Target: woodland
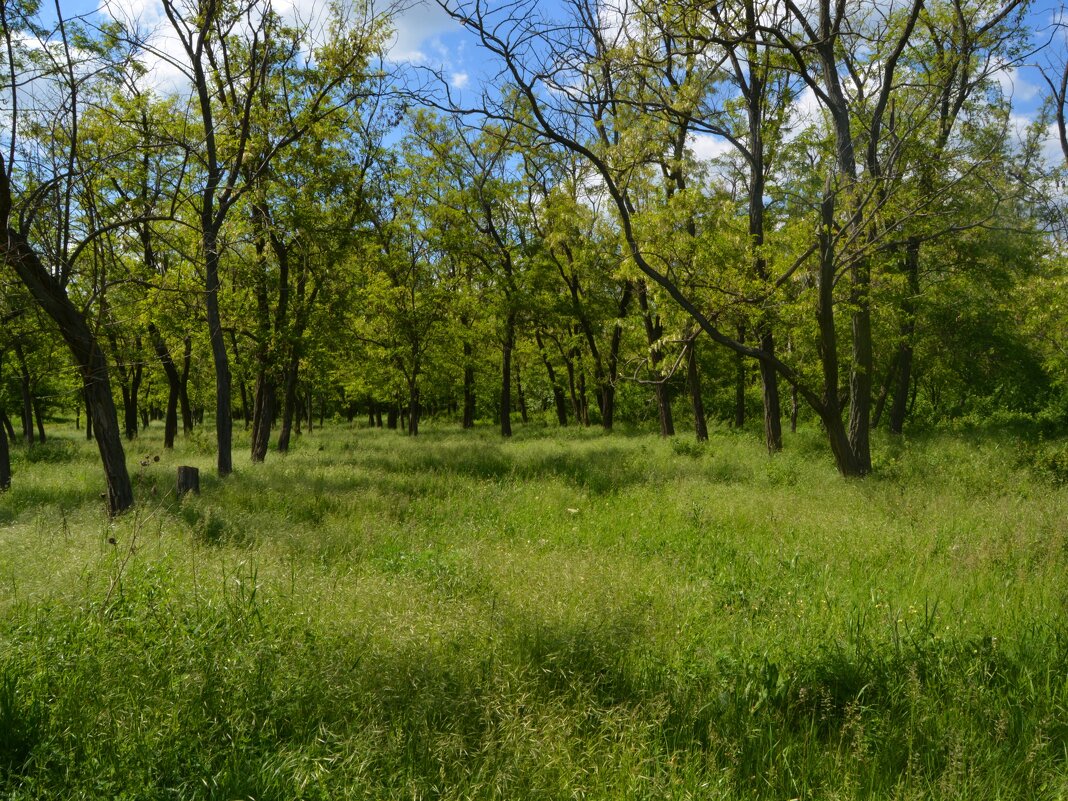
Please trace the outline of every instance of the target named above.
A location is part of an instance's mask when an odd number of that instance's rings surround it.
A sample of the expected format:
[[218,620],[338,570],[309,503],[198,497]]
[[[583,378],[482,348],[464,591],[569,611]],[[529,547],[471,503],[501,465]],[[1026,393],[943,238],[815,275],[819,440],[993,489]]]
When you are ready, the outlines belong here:
[[[768,452],[777,452],[800,418],[821,426],[840,474],[861,477],[872,470],[871,432],[993,414],[1064,416],[1061,294],[1064,156],[1066,79],[1061,28],[1024,4],[916,3],[910,5],[682,4],[563,4],[555,17],[533,3],[444,5],[477,40],[497,78],[466,104],[433,69],[389,62],[390,11],[345,6],[302,24],[260,5],[164,3],[170,49],[133,27],[16,3],[4,6],[6,130],[0,176],[0,210],[7,233],[0,366],[0,484],[10,483],[10,443],[44,439],[47,419],[73,416],[98,446],[112,514],[134,503],[123,447],[153,420],[165,426],[165,448],[200,424],[214,428],[219,476],[232,472],[234,424],[250,428],[252,462],[286,450],[303,420],[363,417],[417,435],[422,419],[491,420],[507,438],[515,417],[584,426],[653,425],[672,437],[677,415],[703,440],[709,416],[740,426],[761,417]],[[1043,79],[1046,100],[1028,126],[1012,111],[1012,77],[1026,67]],[[181,76],[164,91],[147,60]],[[712,159],[695,157],[696,137],[721,145]]]
[[[1061,798],[1068,789],[1068,380],[1068,305],[1068,28],[1059,9],[1019,0],[685,0],[436,0],[482,65],[475,80],[391,53],[406,7],[348,3],[272,6],[270,0],[161,0],[156,27],[110,7],[80,12],[31,0],[0,0],[0,668],[0,794],[7,798]],[[200,469],[199,493],[175,497],[174,468]]]

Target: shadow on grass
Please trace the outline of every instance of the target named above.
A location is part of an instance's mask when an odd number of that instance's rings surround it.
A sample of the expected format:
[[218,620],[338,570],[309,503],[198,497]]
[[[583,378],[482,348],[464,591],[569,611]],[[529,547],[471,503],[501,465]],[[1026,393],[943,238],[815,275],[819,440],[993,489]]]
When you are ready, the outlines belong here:
[[[920,789],[955,780],[953,742],[980,748],[970,769],[1009,771],[986,780],[1027,783],[1062,770],[1068,726],[1049,714],[1066,703],[1065,639],[1046,632],[1008,654],[991,638],[955,643],[924,636],[903,643],[856,641],[817,649],[808,655],[731,657],[669,665],[650,642],[651,611],[640,603],[563,622],[528,616],[513,608],[497,609],[492,628],[398,644],[391,631],[317,630],[281,610],[268,615],[254,591],[231,595],[193,611],[174,606],[159,614],[168,587],[131,580],[119,615],[107,619],[90,610],[70,609],[28,625],[4,626],[15,660],[0,664],[0,794],[32,785],[42,797],[101,797],[101,776],[108,779],[107,797],[162,797],[164,789],[193,788],[189,798],[308,798],[303,782],[319,761],[334,768],[318,775],[319,798],[338,797],[356,785],[369,797],[435,796],[434,788],[451,787],[453,797],[573,797],[613,779],[633,788],[685,765],[697,783],[724,780],[738,798],[828,797],[851,781],[860,781],[868,798],[893,797],[906,781]],[[100,683],[100,676],[121,672],[124,680]],[[997,736],[997,715],[1013,710]]]
[[495,443],[473,442],[469,445],[442,445],[401,455],[371,454],[362,461],[372,473],[406,475],[447,474],[485,481],[558,479],[574,487],[598,495],[613,493],[649,480],[649,469],[631,447],[617,446],[602,440],[593,442],[581,449],[563,449],[550,451],[516,452]]

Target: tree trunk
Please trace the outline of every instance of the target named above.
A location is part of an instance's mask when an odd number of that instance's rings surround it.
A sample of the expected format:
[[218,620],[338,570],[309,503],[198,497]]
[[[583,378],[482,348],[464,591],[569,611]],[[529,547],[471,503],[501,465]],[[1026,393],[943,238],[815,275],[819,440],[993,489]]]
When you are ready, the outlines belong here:
[[[865,474],[871,471],[870,431],[871,413],[873,355],[870,302],[867,296],[870,288],[870,266],[864,261],[852,268],[856,287],[851,297],[854,310],[851,315],[852,339],[850,374],[849,441],[853,451]],[[903,365],[900,374],[908,374],[910,370]]]
[[575,352],[574,348],[569,354],[560,347],[560,351],[564,361],[568,380],[568,390],[574,415],[577,421],[581,424],[583,423],[583,414],[577,390],[574,360],[573,357]]
[[88,396],[83,389],[81,396],[85,405],[86,417],[85,433],[87,441],[91,441],[94,439],[92,413]]
[[106,359],[85,318],[45,268],[27,241],[17,232],[9,227],[2,257],[16,273],[40,306],[56,323],[73,356],[82,376],[93,422],[93,428],[105,475],[109,512],[114,516],[133,505],[133,490],[127,467],[111,389]]
[[209,216],[202,226],[206,273],[205,296],[206,314],[216,382],[216,418],[217,470],[220,477],[228,476],[233,471],[232,454],[232,397],[231,392],[232,380],[219,309],[219,257],[217,235]]
[[821,408],[817,410],[824,425],[839,472],[844,476],[861,476],[870,471],[870,464],[865,466],[863,459],[858,459],[852,440],[847,434],[842,419],[842,411],[838,396],[839,368],[837,350],[837,335],[834,318],[833,301],[835,266],[832,238],[835,195],[829,190],[825,195],[821,210],[824,224],[819,235],[819,270],[817,312],[819,335],[817,347],[822,369],[824,393]]
[[880,391],[876,399],[872,415],[872,420],[871,424],[873,429],[877,429],[880,423],[883,414],[885,410],[885,405],[897,374],[898,366],[900,359],[900,346],[892,359],[880,388]]
[[708,433],[705,412],[701,390],[701,384],[696,351],[697,334],[693,334],[687,347],[687,376],[694,418],[696,441],[703,442],[708,440]]
[[399,409],[396,404],[391,404],[387,413],[387,428],[390,430],[396,430],[398,427]]
[[299,368],[299,354],[294,351],[290,356],[290,360],[285,373],[282,417],[277,446],[277,450],[282,453],[287,453],[290,447],[291,433],[293,429],[297,402],[297,375]]
[[407,421],[407,432],[409,436],[417,436],[420,414],[419,390],[417,380],[414,375],[412,379],[409,383],[409,391]]
[[[744,427],[746,416],[746,368],[744,356],[740,353],[735,353],[735,402],[734,427],[740,429]],[[737,331],[739,343],[744,343],[745,327],[739,324]]]
[[139,361],[132,366],[127,365],[128,369],[123,371],[123,384],[121,388],[124,416],[124,426],[126,439],[130,442],[137,437],[139,429],[138,420],[138,397],[143,371],[142,367]]
[[899,347],[897,380],[889,418],[889,429],[891,433],[900,435],[903,431],[903,426],[909,410],[909,390],[912,378],[917,299],[920,291],[919,280],[919,264],[920,244],[918,239],[912,237],[906,245],[906,272],[908,292],[902,304],[903,316],[901,335],[901,343]]
[[[766,285],[770,280],[764,248],[765,240],[765,150],[764,143],[765,83],[759,70],[750,73],[747,108],[750,152],[749,169],[749,237],[752,248],[752,276]],[[765,441],[769,454],[782,450],[781,412],[778,385],[778,376],[770,360],[761,359],[759,363],[762,385]],[[770,357],[775,356],[775,343],[771,326],[767,319],[759,319],[754,329],[759,348]],[[747,24],[752,25],[756,22],[753,6],[747,6]],[[749,57],[755,60],[757,56],[754,47],[749,46]]]
[[46,434],[44,426],[40,399],[34,396],[33,401],[33,408],[37,429],[39,442],[44,443],[46,440]]
[[591,424],[590,418],[586,376],[585,369],[580,366],[578,380],[578,388],[579,414],[584,427],[589,427]]
[[[179,374],[168,349],[166,343],[155,324],[150,322],[147,328],[154,350],[167,378],[169,390],[165,418],[164,441],[164,448],[172,450],[177,430],[177,411],[182,385],[182,378]],[[188,403],[187,397],[183,410],[183,421],[189,416]]]
[[276,389],[274,384],[265,373],[261,372],[257,380],[256,396],[251,448],[251,460],[255,463],[260,463],[264,461],[268,450],[272,423],[275,416],[276,396]]
[[521,369],[519,360],[515,357],[514,361],[515,367],[515,377],[517,398],[522,422],[525,424],[528,423],[528,411],[525,393],[523,387],[521,377]]
[[165,415],[164,444],[164,449],[173,449],[177,430],[177,420],[178,392],[176,387],[170,386],[168,393],[168,397]]
[[501,436],[508,437],[512,436],[511,419],[511,367],[512,355],[515,339],[515,322],[516,316],[514,311],[509,311],[506,318],[504,336],[502,347],[502,379],[500,399],[500,416]]
[[544,365],[546,369],[553,395],[555,408],[559,424],[562,428],[568,424],[566,401],[564,391],[559,382],[555,371],[546,351],[540,331],[535,330],[535,340]]
[[20,373],[20,384],[22,403],[21,409],[22,437],[26,445],[31,445],[35,442],[33,423],[33,408],[32,385],[27,363],[20,343],[15,343],[15,351],[18,361]]
[[10,418],[3,409],[0,409],[0,424],[4,429],[9,438],[9,442],[15,440],[15,433]]
[[663,326],[659,315],[653,315],[649,306],[647,290],[644,282],[638,282],[638,296],[649,347],[650,372],[653,377],[655,393],[658,409],[661,436],[667,437],[675,435],[669,389],[659,367],[663,357],[661,350],[657,347],[663,334]]
[[[778,385],[778,376],[770,361],[758,360],[762,381],[765,441],[768,453],[775,453],[782,450],[781,406]],[[769,354],[774,354],[775,346],[773,334],[768,324],[762,322],[758,330],[758,335],[761,350]]]
[[11,472],[9,442],[6,430],[4,426],[0,425],[0,492],[9,489],[11,485]]
[[179,401],[182,418],[183,434],[187,436],[193,431],[193,417],[188,394],[188,384],[191,365],[192,343],[190,335],[184,338],[183,367],[179,388]]
[[471,343],[465,340],[463,344],[464,360],[463,393],[463,417],[462,428],[467,429],[473,428],[475,423],[476,403],[474,381],[473,349]]

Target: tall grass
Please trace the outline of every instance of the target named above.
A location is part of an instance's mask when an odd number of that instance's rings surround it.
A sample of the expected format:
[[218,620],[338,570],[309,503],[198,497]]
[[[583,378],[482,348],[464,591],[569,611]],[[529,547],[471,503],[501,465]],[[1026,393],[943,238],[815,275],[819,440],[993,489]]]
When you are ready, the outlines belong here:
[[[93,451],[74,438],[18,455],[13,491],[0,496],[0,796],[11,799],[647,798],[652,799],[1056,799],[1068,795],[1068,529],[1068,491],[1048,468],[1050,446],[972,432],[882,443],[872,478],[846,482],[835,475],[815,431],[797,435],[772,459],[748,436],[719,431],[709,443],[529,428],[507,443],[492,434],[431,427],[417,439],[338,426],[302,436],[294,453],[257,466],[239,458],[237,474],[222,482],[210,477],[211,454],[193,442],[165,454],[154,430],[137,442],[130,457],[141,503],[115,522],[105,516]],[[172,497],[176,464],[200,465],[204,494],[178,502]]]

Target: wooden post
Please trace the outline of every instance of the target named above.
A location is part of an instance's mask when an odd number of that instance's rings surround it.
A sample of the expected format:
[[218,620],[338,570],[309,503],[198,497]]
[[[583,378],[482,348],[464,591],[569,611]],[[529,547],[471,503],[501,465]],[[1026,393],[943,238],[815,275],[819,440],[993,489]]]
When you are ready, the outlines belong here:
[[191,491],[195,494],[199,494],[199,471],[197,467],[183,466],[179,466],[177,474],[177,494],[179,498]]

